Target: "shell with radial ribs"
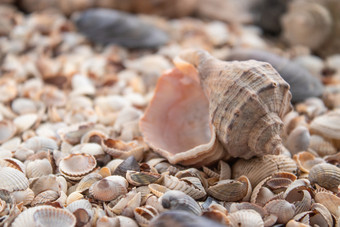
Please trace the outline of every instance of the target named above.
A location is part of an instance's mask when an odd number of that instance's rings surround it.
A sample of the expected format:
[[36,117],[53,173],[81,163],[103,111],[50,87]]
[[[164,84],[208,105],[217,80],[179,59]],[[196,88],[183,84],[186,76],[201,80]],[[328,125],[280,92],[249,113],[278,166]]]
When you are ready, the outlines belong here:
[[[278,153],[283,150],[280,135],[283,124],[281,119],[291,108],[289,86],[273,68],[270,64],[256,61],[232,62],[221,61],[213,57],[203,50],[189,50],[181,54],[179,58],[175,58],[176,69],[164,74],[159,80],[156,89],[155,94],[140,123],[140,127],[146,141],[152,149],[168,159],[170,163],[180,163],[186,165],[202,165],[211,163],[222,158],[237,157],[248,159],[255,156]],[[227,152],[222,151],[221,144],[224,148]]]

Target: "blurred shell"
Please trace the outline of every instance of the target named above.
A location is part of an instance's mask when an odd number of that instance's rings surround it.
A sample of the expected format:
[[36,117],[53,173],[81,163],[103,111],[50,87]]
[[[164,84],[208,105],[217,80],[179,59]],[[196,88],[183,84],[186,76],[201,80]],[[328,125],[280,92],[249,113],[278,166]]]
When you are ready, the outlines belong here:
[[25,175],[26,173],[26,168],[24,164],[20,161],[18,159],[12,158],[1,158],[0,161],[0,167],[10,167],[18,170],[24,173]]
[[25,175],[25,174],[18,170],[13,168],[7,167],[3,167],[1,168],[0,169],[0,180],[1,178],[0,185],[0,189],[4,189],[10,192],[14,191],[25,190],[28,188],[28,180]]
[[61,184],[55,175],[49,175],[47,176],[43,176],[38,178],[30,179],[30,183],[29,187],[33,190],[35,195],[47,190],[52,190],[58,192],[60,191],[62,187]]
[[17,89],[17,85],[16,81],[10,78],[4,77],[3,76],[0,80],[0,92],[2,95],[0,98],[0,102],[4,102],[3,103],[10,101],[16,97],[18,91]]
[[36,224],[34,220],[33,214],[39,209],[46,208],[53,208],[50,206],[39,206],[35,207],[32,207],[27,209],[19,214],[16,218],[12,224],[13,227],[31,226],[35,226]]
[[37,112],[37,108],[36,104],[33,100],[25,98],[18,98],[14,100],[13,101],[11,105],[12,109],[15,113],[16,113],[20,115],[30,113],[35,113]]
[[42,137],[36,136],[25,141],[23,145],[27,148],[32,150],[36,152],[43,150],[46,151],[50,151],[57,150],[58,148],[57,142],[52,139],[46,137]]
[[[28,205],[33,201],[34,197],[34,192],[29,188],[25,189],[27,190],[21,191],[15,191],[10,194],[14,197],[16,203],[20,203],[23,202],[23,205]],[[1,214],[1,210],[0,212]]]
[[30,161],[29,161],[26,167],[26,173],[28,178],[32,178],[39,177],[51,174],[53,173],[53,169],[51,164],[49,160],[47,159],[36,159],[38,160]]
[[316,203],[319,203],[323,205],[329,210],[331,214],[338,218],[340,215],[339,210],[340,202],[340,198],[330,192],[325,191],[315,192],[315,198],[314,198]]
[[132,15],[114,10],[104,9],[91,9],[82,13],[75,19],[75,23],[79,31],[89,38],[92,41],[96,43],[107,44],[118,44],[130,48],[153,48],[162,45],[167,42],[168,38],[164,32],[144,22]]
[[105,178],[95,183],[90,187],[89,192],[94,198],[103,201],[109,201],[114,199],[120,195],[128,193],[127,192],[127,188],[116,182]]
[[[279,153],[283,148],[280,136],[283,124],[281,120],[284,116],[291,108],[290,100],[291,96],[288,85],[270,64],[256,61],[235,62],[227,62],[221,61],[213,57],[206,52],[197,50],[182,53],[175,63],[184,72],[191,73],[191,77],[195,77],[194,71],[198,72],[198,76],[203,90],[209,101],[209,114],[212,122],[216,129],[216,133],[219,140],[223,145],[229,155],[248,159],[254,156],[262,156],[266,154],[270,154]],[[252,78],[251,83],[249,83],[249,78]],[[248,116],[253,116],[250,121]],[[238,137],[242,135],[243,140]]]
[[323,136],[330,139],[335,139],[339,140],[340,138],[340,128],[338,123],[340,119],[340,111],[338,110],[333,110],[335,111],[330,111],[327,113],[318,117],[314,118],[314,119],[310,124],[310,129],[313,134],[313,132],[315,133]]
[[322,159],[318,157],[315,157],[312,153],[304,151],[305,152],[300,152],[294,155],[293,158],[295,161],[298,167],[302,172],[309,173],[312,167],[318,164],[326,162]]
[[44,191],[35,196],[35,197],[31,203],[32,206],[40,205],[43,204],[47,204],[48,202],[52,202],[58,199],[60,195],[59,192],[51,190],[47,190],[45,191]]
[[148,187],[152,193],[156,195],[158,197],[160,197],[169,190],[168,188],[162,185],[156,184],[149,184]]
[[13,122],[16,127],[18,132],[23,132],[29,129],[35,124],[37,123],[38,119],[38,115],[34,113],[31,113],[27,114],[21,115],[17,117],[13,120]]
[[73,202],[68,205],[67,205],[66,209],[70,211],[72,213],[76,211],[76,210],[81,208],[82,209],[90,210],[92,209],[92,205],[91,204],[88,200],[84,199],[79,199],[81,200],[77,200]]
[[72,95],[94,95],[96,91],[94,86],[91,80],[87,77],[82,75],[77,74],[72,77],[72,86],[73,90],[72,91]]
[[[282,21],[284,33],[283,35],[286,40],[291,44],[296,45],[304,45],[309,47],[315,50],[324,43],[327,39],[331,32],[332,26],[332,19],[330,14],[326,8],[321,5],[315,3],[311,3],[307,1],[294,1],[290,6],[288,12],[283,16]],[[313,35],[313,39],[309,39],[307,38]]]
[[71,213],[65,209],[59,209],[51,207],[41,207],[36,210],[33,214],[33,218],[35,223],[36,223],[36,226],[47,226],[56,227],[61,226],[70,227],[75,226],[76,220],[75,216]]
[[131,170],[140,171],[140,167],[139,164],[135,158],[135,157],[131,155],[131,156],[126,159],[122,162],[112,171],[113,175],[118,175],[123,177],[127,177],[126,176],[127,171]]
[[80,192],[76,191],[74,192],[73,192],[67,197],[66,204],[67,206],[76,201],[84,198],[84,197]]
[[292,94],[292,102],[294,103],[303,101],[310,97],[314,97],[322,95],[323,91],[323,86],[319,79],[316,78],[312,75],[304,68],[290,60],[288,58],[282,57],[273,53],[255,49],[235,49],[230,52],[226,60],[248,60],[253,59],[258,61],[262,61],[270,63],[278,72],[282,77],[290,86],[290,90]]
[[106,140],[102,140],[102,147],[105,152],[109,154],[113,157],[116,158],[120,158],[124,159],[132,155],[138,160],[142,159],[143,153],[143,152],[147,150],[148,146],[141,139],[132,141],[128,143],[126,143],[120,140],[108,139],[104,139]]
[[57,132],[59,136],[60,136],[62,140],[74,145],[79,143],[83,135],[94,128],[94,123],[90,122],[84,122],[86,123],[82,123],[74,124],[68,127],[60,128]]
[[89,173],[93,171],[97,165],[96,160],[92,155],[84,154],[72,154],[66,157],[65,157],[60,161],[59,166],[59,171],[67,178],[71,179],[80,180],[84,176]]
[[247,176],[253,187],[254,187],[262,180],[267,177],[272,175],[273,173],[282,172],[289,172],[293,173],[296,171],[297,167],[295,163],[292,159],[282,155],[266,155],[261,158],[255,158],[248,160],[239,159],[232,167],[232,173],[233,179],[237,178],[243,175]]
[[137,222],[140,226],[145,227],[149,226],[149,224],[150,220],[158,215],[158,212],[154,207],[147,205],[143,207],[139,207],[135,208],[134,213],[135,218]]
[[322,164],[319,164],[314,166],[310,171],[308,177],[309,181],[310,180],[311,184],[317,184],[322,187],[337,193],[340,182],[340,170],[337,166],[325,163]]
[[201,215],[202,212],[200,207],[196,201],[191,197],[184,193],[180,191],[174,190],[172,190],[167,192],[159,198],[159,200],[162,205],[165,209],[176,210],[182,210],[193,213],[193,214],[197,215]]
[[[164,74],[159,78],[154,96],[143,117],[140,122],[140,128],[144,136],[145,140],[153,150],[167,158],[169,162],[173,164],[178,163],[189,165],[201,163],[207,163],[223,157],[223,148],[217,141],[213,126],[209,123],[208,102],[198,84],[193,80],[176,69]],[[165,129],[166,133],[159,133]],[[180,137],[177,136],[180,132]]]
[[132,219],[128,217],[122,216],[118,216],[111,218],[106,217],[108,216],[102,216],[96,223],[96,225],[99,227],[107,227],[114,226],[123,227],[127,226],[132,227],[138,227],[138,224]]
[[337,153],[337,151],[333,144],[329,141],[320,136],[316,135],[311,135],[309,148],[316,152],[319,155],[322,157],[327,155],[331,155]]
[[278,223],[284,224],[288,222],[291,218],[292,219],[295,213],[295,206],[284,200],[272,200],[265,205],[264,208],[267,212],[274,215],[278,217],[277,222]]
[[11,121],[7,120],[3,120],[1,121],[0,122],[0,144],[1,144],[12,138],[15,134],[16,132],[16,128],[15,124]]
[[241,210],[234,212],[230,213],[227,217],[229,221],[231,226],[238,226],[251,227],[249,226],[263,227],[264,225],[261,215],[257,212],[253,210],[247,209],[243,210]]
[[294,154],[300,151],[304,151],[307,150],[308,147],[310,142],[310,135],[308,129],[304,126],[299,126],[295,128],[289,135],[286,142],[287,146],[287,149],[292,153],[290,154]]

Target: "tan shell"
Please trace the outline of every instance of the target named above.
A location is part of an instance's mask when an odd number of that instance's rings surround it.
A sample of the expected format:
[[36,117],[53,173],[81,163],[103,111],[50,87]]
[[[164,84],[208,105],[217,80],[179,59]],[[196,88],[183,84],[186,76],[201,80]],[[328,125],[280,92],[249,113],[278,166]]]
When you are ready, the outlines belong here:
[[49,160],[47,159],[39,159],[32,161],[28,162],[27,166],[26,167],[26,174],[28,178],[32,178],[39,177],[51,174],[53,173],[53,169],[51,164]]
[[336,153],[337,151],[333,144],[329,141],[318,135],[312,135],[310,139],[310,143],[309,148],[316,152],[317,152],[318,155],[322,157],[328,155],[332,155]]
[[116,140],[112,139],[108,139],[102,140],[102,147],[104,151],[112,156],[112,157],[125,159],[130,156],[133,155],[137,160],[141,160],[143,155],[144,151],[148,150],[148,147],[141,139],[132,141],[128,143],[126,143],[120,140]]
[[35,136],[25,141],[23,145],[27,148],[32,150],[36,152],[43,150],[44,151],[50,151],[57,150],[58,148],[57,142],[52,139],[45,137]]
[[67,178],[75,180],[79,180],[84,176],[94,170],[97,164],[96,160],[92,155],[84,154],[72,154],[66,157],[65,157],[60,161],[59,166],[59,170],[61,174]]
[[340,128],[338,123],[340,120],[340,110],[334,110],[313,119],[313,120],[310,124],[310,129],[312,133],[315,133],[330,139],[334,139],[339,140],[340,138]]
[[295,213],[295,206],[284,200],[272,200],[265,205],[264,208],[267,212],[274,215],[278,217],[277,222],[278,223],[283,224],[287,223],[290,219],[292,219]]
[[[14,197],[16,203],[20,203],[23,202],[23,205],[28,205],[33,201],[34,197],[34,192],[29,188],[25,189],[27,190],[21,191],[15,191],[10,194]],[[1,210],[0,212],[1,214]]]
[[25,163],[23,163],[17,159],[13,158],[4,158],[0,159],[0,167],[10,167],[18,170],[24,173],[25,175],[26,173],[26,168],[24,164]]
[[286,144],[287,149],[292,153],[290,154],[295,154],[298,152],[307,150],[308,147],[310,142],[310,135],[308,129],[304,126],[298,126],[290,133],[285,144]]
[[340,198],[330,192],[322,191],[315,193],[315,198],[314,198],[316,203],[319,203],[323,205],[329,210],[331,214],[337,217],[340,217],[340,213],[339,209],[340,203]]
[[238,201],[243,199],[247,194],[248,190],[248,186],[247,182],[242,182],[238,180],[221,180],[216,183],[216,184],[212,186],[207,189],[208,194],[219,200],[230,202]]
[[84,198],[84,197],[80,192],[76,191],[74,192],[73,192],[67,197],[66,204],[67,206],[76,201]]
[[50,175],[46,176],[43,176],[38,178],[30,179],[30,183],[29,187],[31,188],[35,195],[47,190],[52,190],[58,192],[62,187],[61,183],[58,181],[56,176],[54,175]]
[[148,185],[157,181],[161,178],[161,175],[157,173],[145,172],[130,171],[128,170],[126,174],[126,178],[129,183],[136,186],[144,185]]
[[308,178],[310,180],[311,184],[317,184],[322,187],[337,193],[340,182],[340,170],[337,166],[325,163],[322,164],[315,165],[311,170],[310,170]]
[[299,152],[293,156],[293,158],[297,164],[298,167],[302,172],[309,173],[309,172],[313,167],[314,166],[321,163],[324,163],[324,160],[318,157],[316,157],[312,154],[309,152]]
[[227,216],[231,226],[258,227],[263,227],[264,225],[264,223],[260,214],[257,212],[253,210],[247,209],[243,210],[241,210],[231,213]]
[[4,189],[10,192],[15,191],[26,190],[28,187],[28,180],[25,175],[25,174],[18,170],[13,168],[7,167],[4,167],[0,168],[0,189]]
[[168,188],[162,185],[156,184],[149,184],[148,186],[151,192],[157,196],[158,197],[160,197],[169,190]]
[[193,198],[186,194],[180,191],[175,190],[171,190],[171,191],[166,192],[159,200],[162,205],[165,209],[176,210],[181,210],[185,211],[190,212],[196,215],[201,215],[202,211],[200,207],[196,201]]
[[45,191],[44,191],[35,196],[35,197],[31,203],[32,206],[34,206],[49,203],[47,202],[52,202],[58,199],[60,195],[59,192],[58,192],[51,190],[47,190]]
[[183,178],[179,179],[176,177],[170,175],[166,175],[163,179],[163,185],[168,188],[172,190],[178,190],[183,192],[195,199],[199,199],[205,196],[207,194],[206,193],[198,178],[195,179],[197,179],[196,184],[193,184],[189,179],[187,180]]
[[[217,60],[204,51],[186,51],[175,62],[181,73],[176,69],[163,75],[158,82],[154,97],[140,122],[141,130],[147,143],[157,152],[164,156],[172,163],[179,163],[187,165],[197,164],[207,164],[222,158],[235,157],[250,158],[254,156],[277,153],[283,150],[280,135],[283,124],[281,118],[291,109],[289,86],[269,64],[254,61],[240,62],[225,62]],[[227,151],[225,155],[215,139],[214,130],[219,140]],[[253,82],[248,85],[250,76]],[[188,125],[189,122],[195,122],[195,125]],[[244,139],[240,140],[238,135],[242,135]],[[252,121],[246,116],[252,116]],[[154,119],[159,119],[159,122],[154,122]],[[200,89],[200,82],[204,93]],[[180,131],[182,136],[177,137]],[[164,129],[169,130],[164,134]],[[207,97],[208,103],[203,97]],[[270,101],[265,100],[270,97]],[[197,122],[202,122],[201,126]]]
[[137,222],[140,226],[145,227],[149,226],[149,224],[150,220],[158,215],[158,212],[154,207],[147,205],[143,207],[139,207],[135,208],[134,213],[135,218]]
[[36,223],[36,226],[44,226],[57,227],[62,226],[67,227],[71,227],[75,226],[76,220],[75,216],[67,210],[65,209],[60,209],[52,207],[41,207],[34,212],[33,215],[34,222]]
[[114,199],[120,195],[126,194],[127,192],[127,188],[116,182],[105,178],[95,183],[90,187],[89,192],[94,198],[103,201],[109,201]]
[[17,130],[15,125],[12,121],[8,120],[3,120],[1,121],[0,122],[0,144],[1,144],[7,141],[12,138],[15,134]]
[[293,173],[296,171],[297,167],[295,163],[291,158],[281,155],[266,155],[261,158],[255,158],[248,160],[239,159],[232,167],[232,178],[234,179],[239,177],[243,175],[247,176],[253,187],[254,187],[262,180],[267,177],[272,175],[273,173],[282,172],[289,172]]

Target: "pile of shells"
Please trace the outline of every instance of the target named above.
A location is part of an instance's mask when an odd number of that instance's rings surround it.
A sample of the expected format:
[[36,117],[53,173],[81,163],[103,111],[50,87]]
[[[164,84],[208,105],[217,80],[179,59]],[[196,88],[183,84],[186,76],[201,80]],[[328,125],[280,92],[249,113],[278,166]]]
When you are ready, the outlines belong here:
[[[340,224],[340,167],[340,101],[340,55],[330,51],[338,42],[334,38],[339,16],[332,11],[339,5],[332,0],[315,2],[293,0],[282,17],[283,37],[287,44],[277,43],[263,38],[259,27],[234,23],[189,18],[166,19],[159,16],[134,15],[132,20],[160,29],[169,38],[150,49],[130,49],[116,44],[98,45],[80,33],[79,21],[91,14],[73,15],[71,19],[56,11],[42,11],[25,14],[14,7],[18,2],[28,11],[39,5],[27,0],[19,1],[0,1],[0,226],[175,226],[272,226],[276,225],[299,226],[336,226]],[[294,38],[292,19],[300,9],[310,11],[331,17],[333,28],[324,27],[324,34],[318,33],[314,43],[302,43]],[[116,13],[111,26],[130,40],[136,40],[128,22],[114,25],[115,20],[123,20],[131,15]],[[75,10],[89,8],[85,1],[66,12],[65,1],[45,1],[57,4],[67,16]],[[200,1],[186,0],[189,8],[176,14],[188,16],[197,6],[192,4]],[[157,44],[158,35],[146,40]],[[207,10],[197,9],[200,15],[209,14]],[[307,7],[295,7],[299,4],[312,4]],[[128,11],[140,11],[136,9],[124,9]],[[245,13],[243,21],[250,17]],[[175,12],[165,11],[174,16]],[[310,53],[320,53],[320,57]]]

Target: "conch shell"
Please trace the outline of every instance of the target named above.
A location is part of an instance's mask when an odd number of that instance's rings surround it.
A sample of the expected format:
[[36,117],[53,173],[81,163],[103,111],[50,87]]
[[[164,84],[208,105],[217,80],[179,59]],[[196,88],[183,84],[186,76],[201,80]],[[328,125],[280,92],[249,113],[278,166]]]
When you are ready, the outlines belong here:
[[179,163],[185,165],[200,165],[209,164],[222,158],[239,157],[247,159],[256,156],[279,153],[283,148],[280,135],[283,124],[281,119],[291,108],[289,86],[280,76],[270,64],[256,61],[230,62],[221,61],[211,56],[207,52],[199,50],[188,50],[175,59],[176,69],[162,75],[158,82],[154,96],[143,117],[140,122],[140,127],[146,141],[152,149],[168,159],[171,164]]

